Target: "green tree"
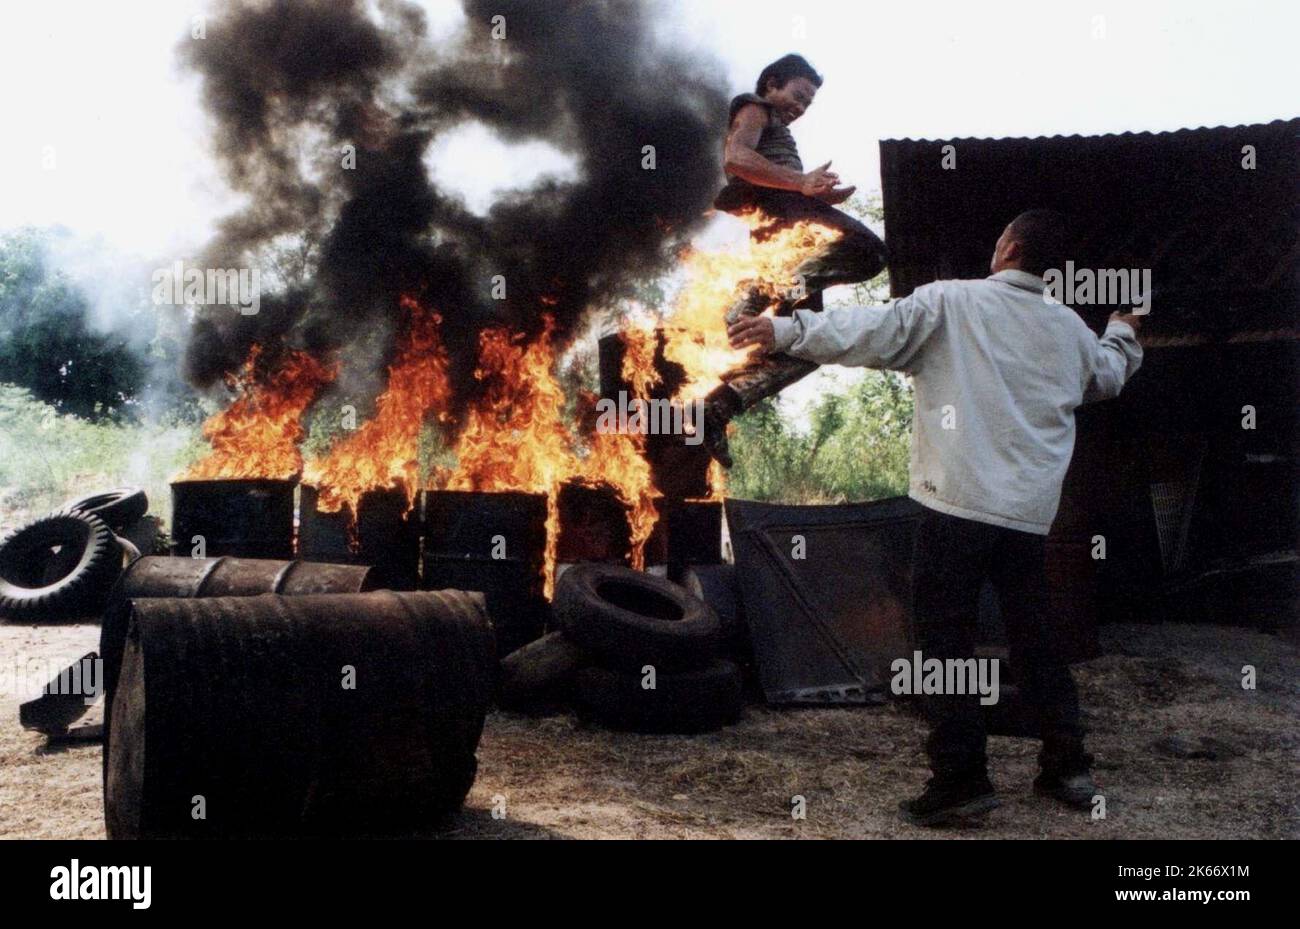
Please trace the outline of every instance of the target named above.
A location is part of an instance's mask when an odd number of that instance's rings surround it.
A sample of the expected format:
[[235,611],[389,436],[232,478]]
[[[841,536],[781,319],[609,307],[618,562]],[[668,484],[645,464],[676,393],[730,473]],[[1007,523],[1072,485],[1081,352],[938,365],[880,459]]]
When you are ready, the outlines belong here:
[[90,419],[119,419],[130,414],[130,407],[146,384],[146,366],[139,354],[140,338],[95,331],[88,321],[89,299],[62,273],[50,267],[45,234],[25,230],[0,237],[0,381],[28,388],[35,397],[66,413]]

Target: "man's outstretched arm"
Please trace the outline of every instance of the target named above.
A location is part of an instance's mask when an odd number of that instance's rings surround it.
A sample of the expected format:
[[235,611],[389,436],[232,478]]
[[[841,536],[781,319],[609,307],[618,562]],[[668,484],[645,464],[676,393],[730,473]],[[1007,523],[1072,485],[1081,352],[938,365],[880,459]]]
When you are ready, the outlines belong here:
[[753,317],[740,320],[729,327],[728,333],[733,349],[756,344],[762,352],[779,352],[816,363],[907,370],[921,348],[942,322],[941,308],[921,290],[911,296],[884,306],[833,309],[824,311],[799,310],[790,318]]
[[1118,397],[1126,383],[1136,372],[1142,363],[1143,349],[1136,335],[1141,326],[1142,317],[1130,314],[1122,315],[1117,313],[1112,315],[1104,334],[1096,343],[1089,380],[1085,386],[1084,403],[1089,403]]

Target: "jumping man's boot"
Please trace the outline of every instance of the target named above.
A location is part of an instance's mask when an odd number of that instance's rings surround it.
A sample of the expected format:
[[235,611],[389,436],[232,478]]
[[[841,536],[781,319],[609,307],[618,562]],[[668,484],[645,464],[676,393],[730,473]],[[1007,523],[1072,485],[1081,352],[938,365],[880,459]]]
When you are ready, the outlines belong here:
[[727,433],[728,423],[741,411],[741,399],[727,384],[722,384],[707,396],[704,402],[703,443],[709,454],[725,468],[730,469],[734,463],[730,454]]

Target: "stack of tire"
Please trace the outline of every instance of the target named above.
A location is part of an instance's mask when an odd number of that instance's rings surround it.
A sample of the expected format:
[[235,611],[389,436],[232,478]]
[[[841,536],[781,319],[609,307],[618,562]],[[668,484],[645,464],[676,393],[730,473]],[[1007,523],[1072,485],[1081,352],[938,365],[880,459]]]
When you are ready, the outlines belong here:
[[27,524],[0,539],[0,619],[18,622],[84,618],[101,612],[123,567],[140,554],[135,545],[118,535],[145,518],[149,504],[143,490],[123,489],[90,495],[71,501],[52,514]]
[[724,655],[724,629],[715,611],[684,588],[665,579],[611,564],[582,564],[569,568],[558,580],[552,609],[558,630],[507,657],[502,664],[502,705],[514,709],[532,709],[561,700],[574,700],[582,718],[613,729],[645,733],[697,733],[713,731],[737,720],[743,708],[743,680],[740,665]]

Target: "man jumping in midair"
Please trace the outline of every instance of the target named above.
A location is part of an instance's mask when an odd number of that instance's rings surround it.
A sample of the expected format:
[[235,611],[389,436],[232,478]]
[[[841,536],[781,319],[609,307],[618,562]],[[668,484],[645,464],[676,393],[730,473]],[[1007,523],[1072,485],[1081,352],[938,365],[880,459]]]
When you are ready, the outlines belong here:
[[[737,96],[730,105],[730,126],[725,145],[724,157],[728,183],[714,202],[717,209],[737,215],[757,210],[774,220],[752,233],[758,240],[794,223],[811,221],[842,232],[842,237],[798,269],[806,296],[802,301],[782,300],[776,314],[787,317],[795,308],[822,309],[822,291],[827,287],[870,280],[883,270],[887,261],[884,243],[862,223],[833,207],[850,199],[856,188],[839,186],[839,177],[830,170],[830,162],[806,173],[790,128],[811,106],[823,79],[803,57],[791,53],[763,69],[754,92]],[[707,397],[705,411],[705,441],[712,455],[727,468],[732,464],[726,440],[726,424],[736,415],[810,374],[818,365],[783,355],[755,356],[743,366],[724,375],[723,383]],[[757,315],[766,308],[766,300],[749,294],[742,296],[728,314],[728,324],[745,315]]]

